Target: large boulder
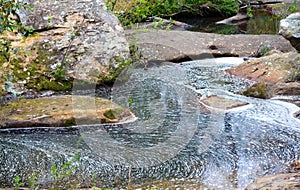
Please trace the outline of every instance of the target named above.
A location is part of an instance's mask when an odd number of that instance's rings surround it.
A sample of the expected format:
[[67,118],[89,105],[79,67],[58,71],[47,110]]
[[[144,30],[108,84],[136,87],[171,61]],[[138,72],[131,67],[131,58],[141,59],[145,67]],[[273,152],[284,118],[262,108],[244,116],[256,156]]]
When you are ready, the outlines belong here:
[[287,18],[280,21],[280,29],[279,34],[280,34],[288,40],[289,40],[292,46],[299,52],[300,52],[300,12],[296,13],[295,13],[288,16]]
[[112,13],[108,12],[103,0],[49,0],[45,1],[27,0],[18,2],[26,4],[26,7],[17,11],[18,16],[22,24],[35,31],[34,35],[28,37],[25,40],[18,36],[7,36],[12,42],[13,48],[19,49],[16,61],[11,60],[9,63],[1,64],[0,79],[1,87],[5,81],[11,82],[15,85],[11,87],[20,92],[28,89],[45,90],[49,89],[54,90],[62,90],[69,89],[73,85],[67,82],[73,79],[78,79],[93,82],[97,82],[113,78],[115,72],[119,70],[129,57],[129,46],[124,34],[123,29],[119,21]]
[[21,10],[19,15],[22,23],[27,26],[32,27],[36,30],[40,31],[45,38],[38,43],[45,43],[50,44],[49,50],[54,49],[58,52],[53,58],[52,62],[53,66],[60,64],[63,60],[69,64],[68,70],[70,74],[76,78],[83,79],[91,79],[96,80],[101,75],[108,75],[111,69],[117,68],[120,61],[128,58],[129,54],[129,46],[124,36],[122,27],[119,21],[113,14],[108,12],[103,0],[91,0],[87,1],[75,0],[49,0],[45,1],[25,0],[23,2],[33,6],[33,8]]

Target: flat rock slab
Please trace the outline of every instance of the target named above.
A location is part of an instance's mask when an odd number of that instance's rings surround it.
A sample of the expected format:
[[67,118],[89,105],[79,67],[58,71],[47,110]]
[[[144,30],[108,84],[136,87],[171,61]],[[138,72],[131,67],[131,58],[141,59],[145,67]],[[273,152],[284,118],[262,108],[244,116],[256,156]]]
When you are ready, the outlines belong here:
[[[299,78],[298,65],[300,61],[300,54],[296,52],[280,53],[282,52],[275,52],[273,54],[259,58],[249,60],[235,67],[226,70],[227,73],[244,78],[259,82],[256,84],[260,84],[266,83],[267,86],[264,98],[268,98],[273,97],[279,95],[300,95],[300,85]],[[250,88],[242,92],[245,96],[244,92],[251,93],[251,91],[256,94],[262,90],[256,91],[257,88]],[[294,102],[298,104],[298,101],[291,101]]]
[[252,184],[246,187],[246,190],[277,190],[282,189],[295,190],[299,190],[300,186],[300,173],[288,173],[286,174],[268,175],[261,178],[256,181]]
[[232,111],[233,109],[242,107],[248,105],[248,103],[240,101],[228,99],[228,98],[218,96],[212,95],[214,96],[209,96],[205,98],[200,100],[199,102],[203,108],[209,112],[225,112]]
[[81,124],[88,124],[111,123],[127,121],[134,118],[130,111],[119,106],[106,99],[87,96],[71,96],[67,95],[65,96],[57,96],[34,99],[23,99],[11,102],[1,106],[0,115],[0,128],[32,127],[41,127],[45,126],[50,127],[71,126]]
[[274,83],[283,82],[288,79],[290,70],[291,72],[293,67],[295,67],[300,60],[300,53],[293,52],[285,53],[277,52],[270,55],[255,59],[251,59],[235,67],[229,68],[231,69],[225,70],[230,74],[258,81],[262,81],[270,83]]
[[222,35],[218,34],[183,31],[146,30],[127,30],[126,33],[128,40],[132,43],[137,45],[137,46],[146,60],[171,61],[191,60],[203,58],[210,58],[218,56],[249,56],[257,52],[257,51],[262,45],[267,46],[271,49],[276,49],[285,52],[293,50],[293,49],[289,42],[279,35]]

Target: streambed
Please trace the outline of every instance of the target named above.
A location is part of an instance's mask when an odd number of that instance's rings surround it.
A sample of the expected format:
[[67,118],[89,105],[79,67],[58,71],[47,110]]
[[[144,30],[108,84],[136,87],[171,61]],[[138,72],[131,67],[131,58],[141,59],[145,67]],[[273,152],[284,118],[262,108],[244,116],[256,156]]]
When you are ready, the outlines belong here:
[[[120,76],[111,93],[111,100],[119,104],[128,107],[136,114],[137,118],[134,122],[118,124],[100,125],[81,125],[70,128],[53,129],[49,128],[21,129],[0,129],[0,181],[1,187],[10,187],[14,185],[14,177],[19,176],[23,182],[28,183],[28,179],[34,175],[36,184],[42,187],[74,187],[78,184],[83,187],[92,186],[115,188],[114,187],[126,188],[130,186],[140,187],[144,184],[153,182],[158,187],[168,181],[181,181],[186,188],[190,187],[224,189],[242,189],[258,178],[267,174],[278,173],[284,170],[290,162],[300,158],[300,122],[291,115],[299,109],[295,105],[277,100],[266,100],[244,97],[233,93],[250,85],[250,81],[241,80],[225,75],[223,70],[240,62],[242,58],[221,58],[187,62],[180,64],[157,65],[147,69],[136,67],[129,68]],[[215,95],[248,103],[247,107],[230,111],[210,112],[202,108],[198,102],[201,97]]]

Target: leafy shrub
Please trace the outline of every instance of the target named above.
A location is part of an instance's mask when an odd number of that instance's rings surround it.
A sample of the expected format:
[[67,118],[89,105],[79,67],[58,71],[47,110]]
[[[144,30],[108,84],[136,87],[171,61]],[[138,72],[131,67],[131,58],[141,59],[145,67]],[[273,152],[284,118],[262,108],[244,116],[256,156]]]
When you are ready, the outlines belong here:
[[148,0],[150,1],[142,0],[107,0],[107,5],[110,10],[115,12],[124,26],[129,25],[133,23],[141,22],[147,18],[153,16],[167,17],[182,11],[187,12],[194,14],[202,15],[205,11],[209,10],[210,14],[216,14],[225,16],[230,15],[237,12],[238,8],[238,3],[234,0],[180,0]]
[[6,31],[15,32],[23,34],[25,36],[26,36],[33,32],[32,28],[29,28],[23,25],[22,24],[17,14],[16,15],[16,11],[22,8],[24,8],[26,9],[31,7],[27,4],[19,3],[18,1],[12,0],[0,0],[0,34]]

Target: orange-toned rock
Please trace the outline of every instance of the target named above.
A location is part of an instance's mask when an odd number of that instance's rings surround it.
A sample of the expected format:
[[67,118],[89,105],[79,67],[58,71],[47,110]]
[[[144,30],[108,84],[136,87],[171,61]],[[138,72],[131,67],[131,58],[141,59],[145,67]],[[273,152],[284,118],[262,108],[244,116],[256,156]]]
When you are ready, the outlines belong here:
[[[259,83],[254,86],[249,88],[241,92],[242,94],[255,97],[265,98],[269,98],[278,95],[300,95],[300,70],[299,66],[300,60],[300,54],[296,52],[283,53],[276,51],[271,51],[266,56],[259,58],[249,60],[235,67],[226,70],[227,73],[244,78],[250,79]],[[266,88],[258,88],[263,90],[257,91],[258,87],[263,87],[262,83]]]
[[257,81],[263,81],[268,83],[272,83],[274,84],[278,82],[284,82],[287,78],[290,69],[295,62],[300,59],[300,55],[295,52],[285,53],[275,52],[273,54],[259,58],[255,59],[251,59],[235,67],[225,70],[230,74],[246,78]]

